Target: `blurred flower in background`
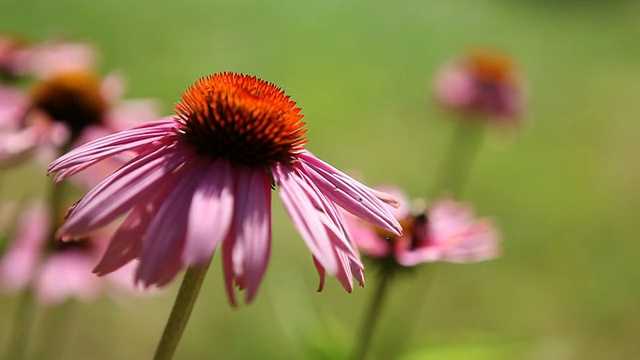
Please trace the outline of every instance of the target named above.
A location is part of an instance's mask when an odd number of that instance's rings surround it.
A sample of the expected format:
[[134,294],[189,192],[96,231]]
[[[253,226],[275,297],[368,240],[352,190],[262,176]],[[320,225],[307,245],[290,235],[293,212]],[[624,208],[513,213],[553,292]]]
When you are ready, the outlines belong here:
[[[95,72],[95,51],[87,45],[76,43],[48,42],[31,48],[31,69],[36,76],[30,90],[25,93],[18,89],[10,88],[0,89],[0,165],[6,166],[24,161],[34,155],[47,164],[63,151],[101,136],[149,121],[157,118],[157,103],[152,99],[130,100],[121,100],[125,86],[123,77],[117,72],[112,73],[101,79]],[[98,178],[102,178],[120,164],[103,163],[103,169],[95,170],[93,174],[99,173]],[[96,183],[86,176],[82,178],[89,187]]]
[[523,113],[526,100],[525,85],[514,61],[507,55],[497,51],[486,49],[476,49],[455,60],[449,61],[439,70],[435,80],[435,90],[436,98],[444,107],[470,115],[480,117],[496,123],[507,125],[517,125]]
[[[68,299],[91,300],[103,292],[112,293],[116,291],[133,291],[133,267],[126,267],[104,278],[97,277],[90,271],[105,248],[108,238],[105,233],[99,233],[70,242],[53,241],[52,236],[56,228],[51,222],[52,217],[46,204],[42,203],[27,204],[18,215],[14,228],[9,234],[9,244],[0,258],[0,291],[14,293],[31,287],[38,302],[43,305],[56,305]],[[12,227],[6,222],[14,216],[3,211],[2,228],[6,229]]]
[[406,197],[399,189],[385,187],[385,191],[400,199],[401,205],[394,213],[405,230],[403,235],[397,236],[363,222],[346,214],[348,228],[360,250],[366,255],[375,259],[390,259],[403,266],[410,267],[423,263],[441,261],[459,263],[469,263],[492,259],[500,255],[499,233],[489,219],[476,219],[470,206],[445,198],[437,201],[425,209],[424,205],[419,205],[418,211],[413,211]]
[[[0,36],[0,70],[7,79],[22,77],[20,82],[10,83],[6,82],[0,86],[0,169],[19,164],[35,156],[42,162],[47,163],[64,151],[91,140],[157,118],[157,103],[153,100],[121,100],[126,85],[121,74],[114,72],[101,79],[97,72],[98,51],[88,44],[59,40],[36,43],[27,43],[8,36]],[[61,242],[55,236],[55,230],[62,222],[60,211],[61,205],[69,203],[69,188],[59,186],[51,189],[49,199],[25,205],[3,206],[14,210],[2,212],[2,237],[5,243],[0,258],[0,287],[7,292],[31,289],[39,302],[49,305],[57,304],[68,298],[92,299],[105,288],[123,287],[133,290],[133,274],[128,267],[108,277],[105,282],[90,272],[106,247],[108,239],[104,233],[81,237],[74,242]],[[114,157],[77,177],[74,186],[92,186],[123,163],[127,157]]]
[[0,35],[0,83],[10,83],[29,73],[31,69],[31,53],[29,50],[29,42],[24,38],[9,34],[4,33]]

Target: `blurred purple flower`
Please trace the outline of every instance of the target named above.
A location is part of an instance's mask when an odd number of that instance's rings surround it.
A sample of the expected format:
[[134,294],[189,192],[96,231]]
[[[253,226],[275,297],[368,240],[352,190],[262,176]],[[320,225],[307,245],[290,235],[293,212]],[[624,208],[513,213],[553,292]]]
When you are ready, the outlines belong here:
[[279,88],[255,77],[230,73],[219,73],[199,80],[185,92],[176,107],[177,116],[153,122],[90,142],[57,159],[50,167],[50,172],[57,172],[56,182],[118,153],[134,150],[139,155],[92,189],[70,210],[68,219],[58,232],[65,238],[81,236],[127,215],[95,270],[100,275],[109,273],[135,259],[141,260],[135,277],[146,286],[168,284],[185,266],[203,266],[209,262],[217,249],[221,247],[225,282],[230,302],[235,306],[234,285],[246,290],[245,299],[247,303],[253,300],[266,270],[271,245],[271,189],[279,185],[281,199],[294,224],[311,250],[323,287],[325,270],[337,277],[348,292],[353,288],[353,276],[363,286],[364,280],[359,255],[347,234],[338,206],[397,235],[401,233],[401,227],[382,201],[394,201],[388,195],[373,191],[306,151],[302,116],[295,103]]
[[31,54],[28,43],[26,40],[20,37],[5,33],[0,35],[0,81],[5,80],[12,80],[28,74],[31,69]]
[[478,115],[499,123],[510,125],[517,124],[523,112],[525,103],[525,85],[512,60],[506,54],[484,49],[473,51],[459,59],[449,62],[438,72],[435,82],[435,90],[437,99],[444,107],[474,115]]
[[[61,72],[35,84],[30,94],[26,95],[9,88],[0,88],[0,166],[7,166],[26,159],[35,154],[46,164],[61,153],[63,149],[76,146],[104,135],[155,119],[156,115],[156,103],[151,100],[136,100],[120,101],[124,80],[117,74],[113,74],[101,81],[92,72],[79,70],[71,72]],[[83,181],[88,185],[93,185],[97,182],[90,176],[102,178],[116,168],[107,162],[106,166],[83,177]]]
[[91,72],[95,71],[99,58],[97,50],[88,44],[72,42],[60,40],[53,40],[37,44],[29,48],[28,65],[29,72],[39,79],[50,79],[64,73],[83,72]]
[[[103,279],[97,277],[90,271],[106,246],[108,239],[107,235],[97,233],[90,237],[71,242],[54,241],[52,236],[54,229],[50,221],[51,215],[47,207],[42,204],[32,204],[20,213],[5,251],[0,258],[0,290],[6,292],[15,292],[31,286],[37,300],[44,305],[55,305],[67,299],[91,300],[104,291],[111,293],[115,291],[132,290],[133,268],[128,266]],[[4,212],[5,221],[9,216]]]
[[401,204],[395,214],[405,230],[403,236],[396,236],[376,227],[366,224],[352,216],[346,216],[349,231],[360,250],[369,257],[391,259],[403,266],[410,267],[426,262],[442,261],[460,263],[466,263],[486,260],[498,257],[500,252],[498,232],[489,220],[483,219],[478,220],[474,218],[473,211],[468,205],[460,204],[448,199],[439,200],[424,212],[412,213],[406,197],[397,189],[390,188],[385,190],[400,200]]

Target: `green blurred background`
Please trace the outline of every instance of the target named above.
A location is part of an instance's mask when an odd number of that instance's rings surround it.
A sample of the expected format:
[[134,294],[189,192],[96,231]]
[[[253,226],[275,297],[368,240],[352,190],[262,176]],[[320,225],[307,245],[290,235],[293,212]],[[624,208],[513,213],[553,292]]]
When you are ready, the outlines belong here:
[[[394,283],[371,352],[376,359],[640,359],[639,209],[640,159],[640,1],[460,0],[438,1],[151,1],[1,0],[0,30],[24,34],[36,40],[59,36],[91,42],[103,52],[102,70],[121,69],[129,79],[128,97],[156,97],[163,101],[166,114],[184,89],[202,75],[228,70],[253,74],[282,86],[302,107],[308,124],[311,151],[341,169],[358,171],[369,184],[392,182],[403,187],[413,197],[425,197],[433,184],[455,126],[429,96],[433,74],[443,62],[478,44],[506,51],[515,58],[529,82],[530,105],[520,133],[489,132],[482,146],[463,197],[481,214],[495,217],[503,234],[504,256],[498,260],[468,265],[441,264],[424,267]],[[316,293],[317,277],[308,251],[278,202],[274,201],[274,252],[256,303],[231,310],[225,297],[219,260],[216,256],[176,357],[180,359],[334,359],[347,354],[376,281],[375,271],[368,271],[368,285],[347,295],[333,278],[323,293]],[[166,291],[150,297],[110,299],[64,306],[68,309],[41,311],[37,318],[51,333],[63,327],[69,330],[72,342],[63,348],[65,359],[150,359],[177,290],[177,282]],[[27,166],[2,173],[2,198],[37,195],[46,179],[33,175],[36,166]],[[7,339],[17,297],[1,296],[0,301],[0,338]]]

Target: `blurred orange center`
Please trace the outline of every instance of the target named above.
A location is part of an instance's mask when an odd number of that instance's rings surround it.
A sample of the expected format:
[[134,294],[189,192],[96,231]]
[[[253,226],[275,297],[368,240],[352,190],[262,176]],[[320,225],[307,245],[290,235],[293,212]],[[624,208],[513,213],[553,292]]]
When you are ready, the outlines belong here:
[[303,116],[293,100],[275,85],[251,76],[229,73],[219,73],[199,80],[182,94],[182,100],[176,104],[177,121],[180,125],[181,134],[201,153],[215,158],[226,157],[233,163],[248,166],[268,166],[274,162],[291,162],[296,154],[303,149],[307,140],[303,136],[306,130],[301,128],[306,124],[299,121]]
[[471,53],[469,57],[470,66],[473,74],[481,80],[493,83],[503,84],[511,81],[514,71],[512,62],[510,58],[503,54],[487,50],[478,50]]
[[36,85],[32,93],[32,105],[34,109],[42,111],[54,120],[64,122],[68,125],[74,138],[86,125],[101,124],[107,104],[101,92],[99,80],[90,72],[74,72],[64,73]]

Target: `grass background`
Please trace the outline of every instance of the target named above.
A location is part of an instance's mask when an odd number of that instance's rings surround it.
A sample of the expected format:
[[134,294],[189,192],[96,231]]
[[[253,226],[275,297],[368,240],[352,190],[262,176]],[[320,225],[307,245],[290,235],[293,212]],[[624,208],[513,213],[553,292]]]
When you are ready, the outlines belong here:
[[[640,357],[640,319],[639,232],[640,84],[640,3],[629,1],[546,1],[542,0],[422,1],[143,1],[3,0],[0,6],[0,29],[38,39],[61,35],[93,43],[103,51],[103,71],[122,69],[129,79],[129,97],[155,97],[163,101],[168,114],[181,91],[202,75],[228,70],[254,74],[280,85],[301,105],[308,124],[311,151],[341,169],[358,171],[371,184],[393,181],[414,197],[426,196],[435,179],[455,125],[430,99],[430,82],[439,64],[472,46],[483,45],[510,52],[528,78],[531,97],[525,126],[519,134],[489,133],[481,149],[464,197],[483,215],[495,216],[503,233],[504,256],[498,260],[472,265],[441,264],[421,269],[394,284],[372,351],[375,359],[630,359]],[[376,279],[373,271],[368,272],[368,287],[346,294],[333,279],[322,294],[315,294],[317,279],[307,250],[278,203],[274,205],[274,249],[268,271],[256,303],[232,311],[224,295],[219,259],[215,258],[176,358],[261,359],[338,358],[347,353]],[[67,329],[72,342],[63,349],[65,359],[149,359],[168,314],[178,283],[163,293],[139,299],[105,299],[89,304],[68,304],[65,309],[39,312],[37,319],[49,333]],[[42,184],[33,165],[2,172],[2,198],[37,195]],[[0,297],[0,338],[8,338],[11,313],[17,305],[16,297]]]

